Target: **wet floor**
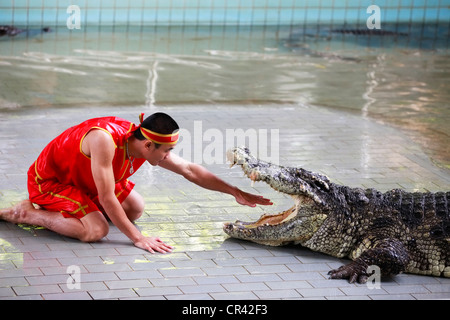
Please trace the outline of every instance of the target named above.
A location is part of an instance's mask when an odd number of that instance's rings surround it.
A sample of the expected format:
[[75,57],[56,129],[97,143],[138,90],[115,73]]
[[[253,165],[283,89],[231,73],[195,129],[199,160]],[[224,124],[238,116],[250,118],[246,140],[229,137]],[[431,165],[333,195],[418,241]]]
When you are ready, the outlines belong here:
[[[294,105],[276,106],[216,106],[185,105],[149,108],[143,107],[91,107],[88,114],[93,117],[113,114],[137,122],[139,112],[162,110],[171,114],[191,137],[192,148],[196,148],[197,160],[223,179],[247,191],[264,195],[274,202],[274,206],[250,208],[237,204],[231,196],[201,189],[181,177],[160,168],[144,165],[132,178],[146,202],[145,215],[135,223],[144,234],[158,236],[175,247],[174,253],[153,255],[132,246],[128,239],[111,224],[108,236],[98,243],[86,244],[59,236],[46,230],[0,222],[0,299],[292,299],[450,299],[450,284],[448,279],[410,275],[402,275],[384,280],[379,289],[373,290],[364,285],[349,284],[344,280],[327,280],[327,272],[349,261],[331,257],[298,247],[268,247],[227,238],[222,231],[223,222],[237,220],[256,220],[263,212],[274,213],[290,208],[293,200],[261,183],[251,184],[238,167],[229,168],[224,158],[215,157],[227,143],[226,131],[253,128],[258,140],[254,153],[278,158],[280,164],[300,166],[328,175],[333,182],[359,187],[373,187],[383,191],[395,188],[422,191],[450,190],[450,175],[432,163],[420,146],[399,130],[342,111]],[[26,197],[26,171],[46,143],[65,128],[84,119],[86,115],[77,108],[45,108],[29,112],[7,113],[2,119],[0,134],[0,206],[5,207]],[[81,276],[80,287],[67,286],[68,267],[78,266]],[[271,135],[275,135],[278,129],[279,144],[272,143]],[[182,150],[173,151],[188,154],[185,144]],[[263,146],[270,147],[270,153]]]

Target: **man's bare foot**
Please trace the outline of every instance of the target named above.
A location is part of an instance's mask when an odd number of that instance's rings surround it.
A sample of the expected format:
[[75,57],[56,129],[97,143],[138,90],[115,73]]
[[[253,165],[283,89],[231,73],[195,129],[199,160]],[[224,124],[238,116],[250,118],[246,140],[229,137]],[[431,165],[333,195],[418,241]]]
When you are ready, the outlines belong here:
[[0,220],[4,220],[15,224],[21,223],[25,223],[25,217],[30,210],[36,210],[32,203],[28,200],[25,200],[21,202],[12,207],[4,209],[0,209]]

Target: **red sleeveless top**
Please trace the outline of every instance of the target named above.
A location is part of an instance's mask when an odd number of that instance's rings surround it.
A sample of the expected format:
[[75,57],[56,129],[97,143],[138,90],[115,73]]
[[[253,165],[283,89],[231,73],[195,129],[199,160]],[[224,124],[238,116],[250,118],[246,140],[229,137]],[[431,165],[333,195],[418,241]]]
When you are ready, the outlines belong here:
[[98,195],[91,169],[91,159],[83,153],[81,148],[84,137],[92,130],[98,129],[107,132],[111,137],[114,142],[116,148],[114,157],[112,163],[115,181],[117,183],[126,179],[132,175],[145,161],[145,159],[135,159],[132,165],[127,156],[126,145],[126,141],[137,128],[132,122],[116,117],[103,117],[88,120],[81,123],[66,130],[47,145],[43,150],[35,162],[29,169],[29,174],[34,174],[40,181],[49,180],[56,181],[64,185],[72,185],[86,192],[87,195],[94,196]]

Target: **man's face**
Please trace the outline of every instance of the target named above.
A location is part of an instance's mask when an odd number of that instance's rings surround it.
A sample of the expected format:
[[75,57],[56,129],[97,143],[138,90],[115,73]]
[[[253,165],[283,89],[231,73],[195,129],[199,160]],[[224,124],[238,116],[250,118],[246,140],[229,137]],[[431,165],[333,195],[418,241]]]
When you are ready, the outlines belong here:
[[170,155],[170,151],[176,146],[174,145],[168,145],[164,144],[159,146],[159,148],[156,148],[155,143],[151,142],[152,141],[147,141],[146,144],[146,160],[153,166],[157,166],[161,162],[168,158]]

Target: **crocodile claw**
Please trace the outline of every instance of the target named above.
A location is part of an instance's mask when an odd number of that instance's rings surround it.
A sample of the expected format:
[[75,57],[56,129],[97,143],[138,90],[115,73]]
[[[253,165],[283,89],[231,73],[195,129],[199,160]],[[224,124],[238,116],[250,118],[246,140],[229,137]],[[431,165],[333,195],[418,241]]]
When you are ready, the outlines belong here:
[[353,262],[346,265],[342,266],[337,269],[330,270],[328,273],[330,279],[349,279],[349,283],[353,283],[357,282],[363,284],[367,282],[369,276],[366,271],[366,269],[360,264]]

